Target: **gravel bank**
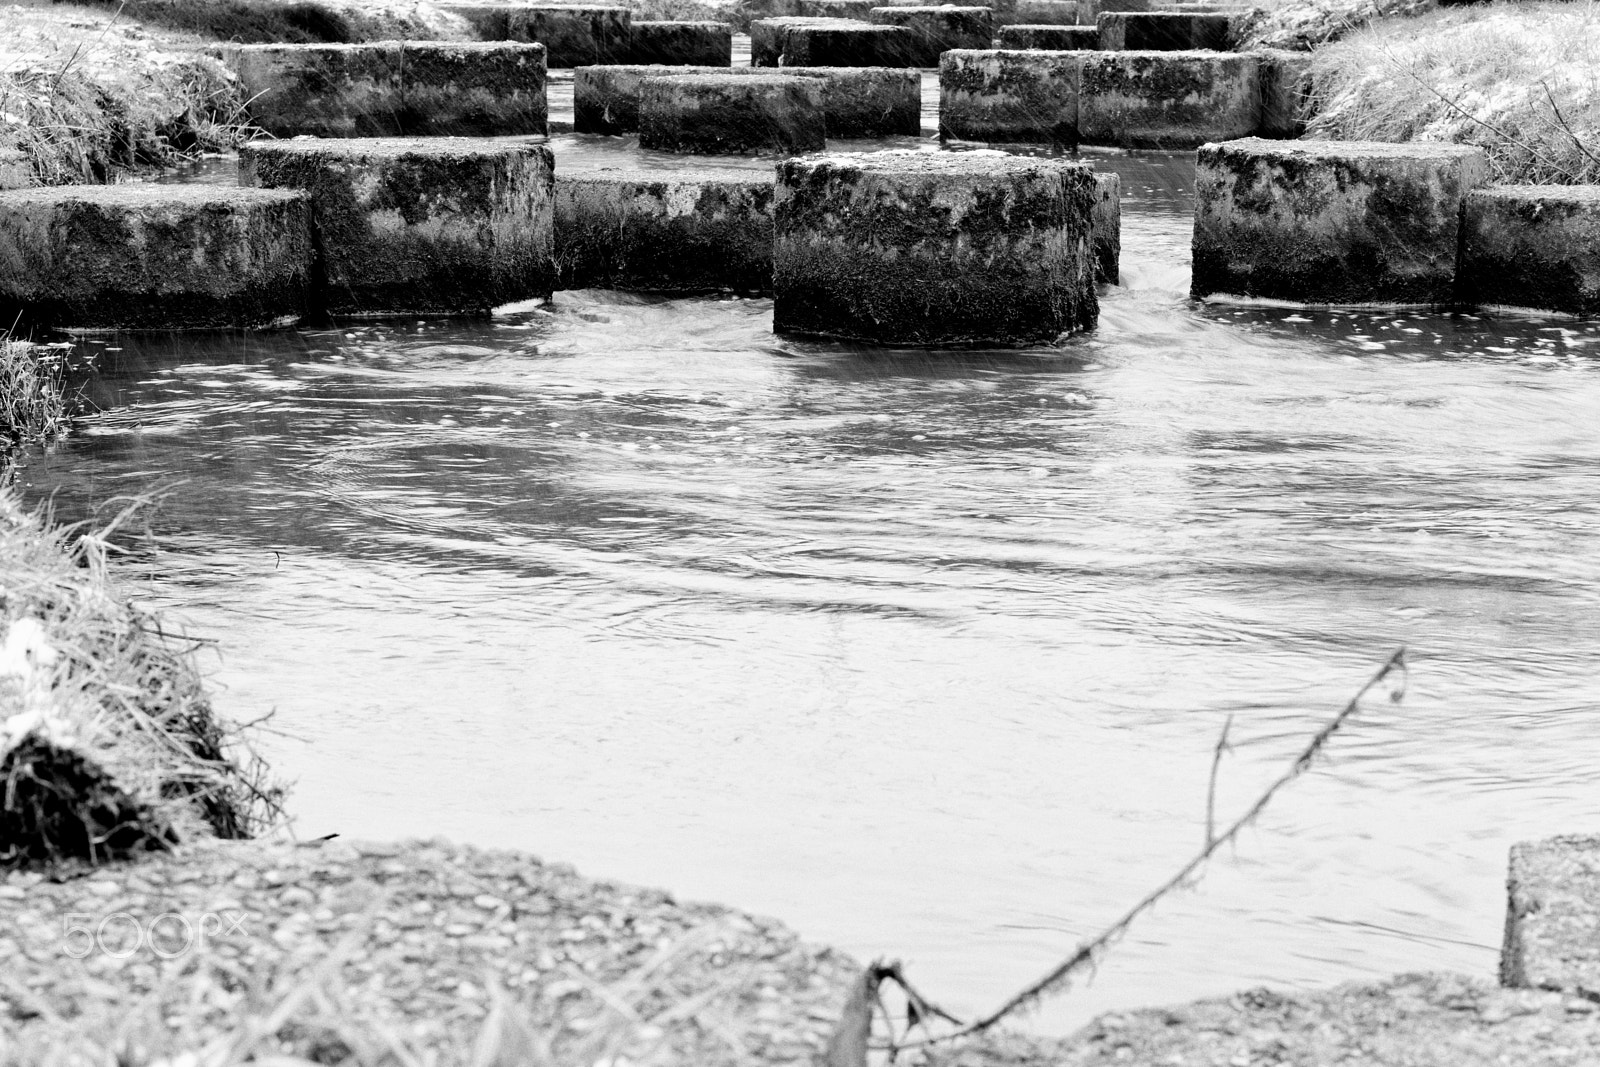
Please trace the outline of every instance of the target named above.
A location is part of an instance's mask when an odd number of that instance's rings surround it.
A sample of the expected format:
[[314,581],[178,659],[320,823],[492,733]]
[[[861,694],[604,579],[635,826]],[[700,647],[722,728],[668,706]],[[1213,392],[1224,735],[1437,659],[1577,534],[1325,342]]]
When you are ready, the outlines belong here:
[[34,872],[0,876],[0,1062],[70,1062],[73,1052],[92,1062],[139,1062],[196,1052],[202,1064],[250,1040],[256,1055],[287,1053],[318,1062],[473,1063],[475,1045],[510,1053],[549,1041],[557,1063],[696,1064],[810,1064],[827,1043],[858,965],[838,951],[802,943],[779,923],[712,905],[678,903],[669,893],[583,879],[569,867],[526,856],[436,843],[351,844],[335,841],[319,844],[207,843],[58,882]]

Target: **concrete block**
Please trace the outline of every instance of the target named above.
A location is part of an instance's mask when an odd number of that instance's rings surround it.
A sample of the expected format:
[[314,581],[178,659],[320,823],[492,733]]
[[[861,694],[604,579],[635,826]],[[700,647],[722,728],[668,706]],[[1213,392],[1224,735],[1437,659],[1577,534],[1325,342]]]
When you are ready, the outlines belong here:
[[[1502,305],[1564,312],[1584,316],[1600,315],[1600,186],[1495,186],[1477,190],[1466,196],[1458,274],[1458,294],[1461,300],[1472,305]],[[1599,896],[1592,903],[1600,916]]]
[[1098,172],[1094,174],[1096,199],[1091,215],[1091,238],[1096,268],[1096,281],[1107,284],[1118,284],[1120,280],[1120,177],[1116,173]]
[[362,136],[546,134],[545,50],[539,45],[504,43],[387,42],[374,44],[227,45],[220,51],[224,62],[238,75],[252,123],[277,136],[358,137]]
[[0,191],[0,318],[25,328],[144,329],[195,329],[289,325],[306,315],[315,266],[310,204],[302,193],[202,185],[123,184],[107,186],[68,186]]
[[796,15],[804,17],[814,17],[844,19],[854,21],[870,21],[870,14],[873,8],[881,5],[881,0],[798,0]]
[[1157,12],[1103,12],[1096,16],[1101,48],[1108,50],[1156,51],[1214,50],[1223,52],[1231,47],[1229,15],[1220,14],[1161,11]]
[[1085,53],[1079,82],[1078,135],[1081,143],[1138,148],[1189,148],[1207,142],[1242,137],[1256,132],[1260,119],[1259,63],[1254,55],[1203,51],[1100,51]]
[[779,71],[763,67],[743,68],[638,66],[579,67],[574,76],[574,128],[576,132],[618,134],[637,131],[641,87],[645,78],[691,74],[712,74],[731,77],[763,76],[775,73],[820,79],[825,83],[824,105],[827,135],[841,137],[916,135],[920,132],[920,75],[910,68],[835,67],[787,67]]
[[507,38],[512,41],[541,43],[547,50],[547,63],[550,68],[569,68],[581,65],[614,62],[628,56],[632,13],[627,7],[592,5],[549,5],[527,6],[517,5],[508,15]]
[[870,21],[882,25],[900,26],[912,31],[911,62],[916,67],[937,67],[941,53],[950,49],[985,49],[991,46],[994,38],[993,17],[989,7],[942,6],[888,6],[873,8]]
[[583,168],[569,174],[564,165],[555,189],[555,241],[561,288],[598,288],[671,292],[724,290],[766,295],[771,291],[774,182],[769,174],[744,174],[723,170],[651,172],[636,164],[617,167]]
[[240,148],[241,185],[304,190],[311,200],[325,281],[319,299],[327,312],[344,315],[485,313],[494,306],[548,295],[555,286],[552,229],[553,164],[549,148],[541,144],[452,138],[257,141]]
[[1296,138],[1303,134],[1313,109],[1313,81],[1311,73],[1311,53],[1273,49],[1258,49],[1252,53],[1258,57],[1261,100],[1260,124],[1257,133],[1261,137]]
[[1007,24],[1042,25],[1095,25],[1092,11],[1086,19],[1077,0],[1015,0],[1012,16]]
[[751,66],[915,66],[915,34],[903,27],[865,23],[843,19],[784,18],[754,22],[751,26]]
[[1501,964],[1501,983],[1512,988],[1532,988],[1571,993],[1588,1000],[1600,1000],[1600,836],[1569,835],[1512,846],[1508,880],[1508,906]]
[[789,155],[823,150],[826,142],[823,80],[775,73],[755,76],[691,75],[648,77],[641,82],[639,111],[640,147],[662,151],[705,154],[766,154]]
[[993,152],[934,153],[904,150],[862,154],[830,154],[779,162],[774,245],[774,329],[890,345],[1048,344],[1067,332],[1092,328],[1098,317],[1090,227],[1096,184],[1087,164]]
[[732,60],[732,29],[724,23],[708,21],[636,21],[631,24],[627,60],[628,64],[653,64],[712,67],[730,67]]
[[997,48],[1004,50],[1028,50],[1077,51],[1098,49],[1098,30],[1096,26],[1054,25],[1045,24],[1031,25],[1016,24],[1000,28],[997,34]]
[[514,5],[503,0],[448,0],[441,2],[436,1],[436,6],[448,13],[460,17],[466,21],[479,40],[488,42],[505,41],[509,39],[509,21]]
[[1482,149],[1454,144],[1292,141],[1248,138],[1200,148],[1197,159],[1192,293],[1197,297],[1220,293],[1320,304],[1447,304],[1452,301],[1462,202],[1469,192],[1487,183],[1488,165]]
[[996,143],[1052,143],[1069,146],[1077,142],[1080,71],[1086,52],[1031,50],[951,50],[942,54],[940,68],[940,138]]

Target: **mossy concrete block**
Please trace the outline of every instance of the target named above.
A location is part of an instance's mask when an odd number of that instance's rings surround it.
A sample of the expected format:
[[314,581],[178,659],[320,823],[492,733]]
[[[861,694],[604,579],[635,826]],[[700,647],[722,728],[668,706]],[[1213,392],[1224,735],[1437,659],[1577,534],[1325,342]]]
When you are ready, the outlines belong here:
[[579,132],[618,134],[638,131],[641,85],[646,78],[693,74],[744,77],[776,74],[819,79],[825,84],[824,107],[827,136],[850,137],[917,135],[920,131],[920,76],[913,68],[838,67],[733,68],[620,65],[578,68],[574,78],[574,131]]
[[1079,85],[1078,134],[1081,143],[1136,148],[1184,148],[1254,134],[1260,122],[1259,62],[1255,55],[1206,51],[1101,51],[1085,53]]
[[588,64],[615,62],[628,57],[632,14],[627,7],[603,5],[518,5],[509,12],[507,34],[510,41],[542,43],[548,51],[547,65],[552,68],[568,68]]
[[1031,50],[1072,51],[1095,50],[1099,48],[1097,27],[1091,26],[1037,24],[1033,25],[1016,24],[1002,27],[997,32],[997,47],[1004,50]]
[[881,5],[881,0],[798,0],[796,15],[804,17],[815,17],[845,19],[853,21],[870,21],[870,15],[873,8]]
[[642,82],[639,113],[640,147],[671,152],[709,154],[765,154],[790,155],[823,150],[826,136],[823,80],[782,74],[739,77],[700,75],[649,77]]
[[749,26],[751,57],[750,64],[754,67],[778,67],[783,57],[787,33],[792,27],[812,25],[839,25],[848,26],[866,24],[859,20],[847,18],[814,16],[779,16],[755,20]]
[[861,22],[853,20],[794,17],[764,20],[751,24],[751,66],[876,66],[903,67],[916,65],[916,37],[911,31],[902,27]]
[[1476,305],[1501,305],[1565,312],[1582,316],[1600,316],[1600,186],[1496,186],[1475,191],[1466,196],[1458,274],[1458,293],[1463,302]]
[[1098,319],[1090,229],[1096,182],[1087,164],[990,152],[938,153],[903,150],[861,154],[831,154],[779,162],[774,245],[774,329],[890,345],[1028,344],[1052,342],[1065,333],[1092,328]]
[[1124,50],[1147,51],[1226,50],[1231,47],[1229,16],[1221,14],[1162,11],[1140,12],[1119,11],[1100,13],[1097,17],[1101,48],[1108,50]]
[[240,180],[243,185],[304,190],[311,198],[325,281],[319,296],[327,312],[350,315],[483,313],[498,305],[547,295],[555,286],[552,228],[553,162],[545,145],[458,138],[257,141],[240,148]]
[[1218,293],[1318,304],[1448,304],[1452,301],[1462,201],[1488,179],[1488,164],[1482,149],[1454,144],[1309,141],[1287,141],[1247,138],[1200,148],[1197,159],[1192,293],[1197,297]]
[[597,288],[672,292],[725,290],[764,295],[771,292],[774,180],[767,174],[748,175],[715,170],[660,173],[626,165],[616,168],[587,168],[557,176],[555,194],[555,241],[561,288]]
[[1511,848],[1508,881],[1508,905],[1501,961],[1501,983],[1512,988],[1531,988],[1570,993],[1591,1001],[1600,999],[1600,836],[1567,835],[1541,841],[1520,843]]
[[873,9],[869,18],[876,24],[900,26],[910,30],[913,35],[910,54],[913,65],[919,67],[936,67],[943,52],[950,49],[988,49],[994,42],[993,12],[987,7],[942,5],[938,6],[884,6]]
[[315,265],[310,202],[302,193],[201,185],[126,184],[106,186],[65,186],[0,192],[0,316],[8,326],[102,329],[193,329],[287,325],[306,314]]
[[1120,177],[1116,173],[1096,172],[1095,177],[1095,202],[1091,215],[1091,237],[1095,260],[1097,281],[1108,284],[1118,284],[1120,280]]
[[940,57],[940,137],[992,143],[1052,143],[1069,146],[1077,143],[1080,73],[1086,52],[1030,50],[949,50]]
[[366,136],[546,134],[545,50],[539,45],[508,43],[387,42],[374,44],[241,45],[222,48],[222,59],[238,75],[252,123],[277,136],[362,137]]
[[1257,133],[1259,137],[1296,138],[1303,134],[1314,107],[1311,53],[1273,49],[1260,49],[1252,52],[1258,57],[1261,99],[1260,123]]
[[711,21],[636,21],[631,24],[627,60],[628,64],[657,64],[679,66],[731,67],[732,59],[732,29],[724,23]]
[[1005,24],[1044,25],[1058,25],[1067,26],[1087,24],[1095,25],[1092,11],[1086,19],[1078,0],[1015,0],[1012,16]]

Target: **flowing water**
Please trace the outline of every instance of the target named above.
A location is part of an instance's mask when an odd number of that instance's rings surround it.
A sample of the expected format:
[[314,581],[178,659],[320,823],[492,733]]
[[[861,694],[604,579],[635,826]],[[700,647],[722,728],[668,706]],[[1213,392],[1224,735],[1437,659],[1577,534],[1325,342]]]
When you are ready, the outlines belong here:
[[160,540],[126,562],[138,595],[217,643],[205,658],[222,710],[242,720],[275,711],[265,755],[292,780],[299,832],[381,838],[440,834],[572,862],[582,870],[765,912],[861,956],[899,955],[928,994],[966,1012],[992,1006],[1112,919],[1201,845],[1212,747],[1231,716],[1233,750],[1220,765],[1219,818],[1237,813],[1398,644],[1411,648],[1409,691],[1398,705],[1377,697],[1196,890],[1172,898],[1115,949],[1093,983],[1051,1006],[1035,1024],[1059,1032],[1108,1007],[1180,1000],[1261,982],[1293,989],[1426,967],[1492,974],[1501,924],[1505,851],[1515,839],[1596,828],[1595,756],[1600,749],[1600,328],[1552,319],[1196,305],[1187,300],[1191,156],[1097,156],[1125,177],[1123,285],[1105,290],[1099,330],[1052,350],[883,352],[772,336],[769,300],[576,293],[486,321],[405,321],[253,334],[100,339],[102,415],[23,474],[30,495],[74,519],[127,494],[169,487],[150,521]]

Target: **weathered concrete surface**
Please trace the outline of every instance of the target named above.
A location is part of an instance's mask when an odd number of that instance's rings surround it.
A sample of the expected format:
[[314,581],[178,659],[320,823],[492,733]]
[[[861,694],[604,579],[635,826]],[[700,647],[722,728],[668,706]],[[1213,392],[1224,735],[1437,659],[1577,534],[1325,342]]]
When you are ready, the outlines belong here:
[[1201,147],[1197,159],[1192,295],[1222,293],[1321,304],[1385,303],[1443,305],[1452,302],[1462,201],[1469,192],[1487,182],[1489,166],[1481,149],[1453,144],[1291,141],[1250,138]]
[[796,14],[803,17],[839,18],[855,21],[870,21],[870,14],[873,8],[881,5],[881,0],[798,0]]
[[0,191],[18,188],[27,188],[34,184],[33,168],[30,156],[22,150],[8,147],[0,147]]
[[1231,48],[1229,16],[1222,14],[1172,12],[1168,11],[1136,12],[1101,12],[1097,17],[1101,48],[1108,50],[1214,50],[1221,51]]
[[[1458,273],[1458,295],[1463,302],[1476,305],[1503,305],[1564,312],[1584,316],[1600,315],[1600,186],[1500,186],[1477,190],[1466,197]],[[1600,922],[1599,896],[1591,901]],[[1599,939],[1593,947],[1600,958]]]
[[555,253],[562,289],[591,287],[666,292],[724,290],[764,295],[771,292],[774,182],[769,174],[745,175],[727,171],[676,171],[666,174],[626,165],[614,168],[584,168],[557,176],[555,195]]
[[1262,988],[1177,1006],[1105,1014],[1068,1039],[1051,1039],[1004,1032],[951,1047],[934,1047],[923,1062],[931,1067],[1227,1067],[1234,1064],[1261,1067],[1587,1067],[1600,1062],[1600,1016],[1592,1002],[1552,993],[1505,989],[1451,974],[1412,974],[1369,985],[1351,984],[1313,993],[1286,994]]
[[[1501,982],[1508,986],[1556,991],[1577,995],[1589,1001],[1600,1001],[1600,836],[1569,835],[1514,845],[1510,853],[1507,917],[1501,963]],[[1586,252],[1591,265],[1600,251],[1593,239],[1597,201],[1592,187],[1584,198],[1590,238]],[[1593,300],[1596,278],[1590,277],[1589,291]],[[1566,205],[1556,200],[1558,212]]]
[[1297,138],[1303,134],[1313,111],[1311,53],[1271,49],[1260,49],[1253,52],[1258,58],[1261,99],[1260,119],[1257,136],[1276,138]]
[[1096,280],[1102,283],[1117,285],[1120,281],[1120,176],[1114,173],[1096,172],[1095,176],[1095,202],[1091,215],[1091,238],[1096,266]]
[[106,329],[167,329],[249,327],[291,324],[307,313],[314,261],[310,204],[302,193],[198,185],[125,184],[106,186],[65,186],[0,192],[0,314],[7,326]]
[[1137,148],[1182,148],[1254,134],[1260,119],[1259,60],[1253,55],[1204,51],[1084,52],[1079,88],[1078,135],[1082,143]]
[[[1095,25],[1092,10],[1086,17],[1078,0],[1016,0],[1011,17],[1006,24],[1049,25]],[[1085,0],[1092,6],[1093,0]]]
[[631,23],[626,63],[632,64],[657,64],[687,66],[730,67],[732,59],[732,29],[724,23],[705,21],[635,21]]
[[553,163],[545,145],[453,138],[256,141],[240,149],[241,185],[304,190],[311,197],[323,277],[318,299],[333,314],[482,313],[498,305],[547,295],[555,287],[552,229]]
[[963,7],[945,5],[937,7],[923,6],[881,6],[873,9],[870,16],[872,23],[905,27],[913,34],[910,56],[913,65],[919,67],[937,67],[941,53],[950,49],[984,49],[990,47],[994,39],[993,16],[989,7]]
[[836,67],[734,68],[642,66],[579,67],[574,76],[574,128],[576,132],[620,134],[638,130],[640,89],[645,78],[694,74],[710,74],[733,77],[763,76],[777,73],[820,79],[825,83],[824,106],[827,134],[834,137],[915,136],[920,132],[920,75],[911,68]]
[[1095,50],[1099,48],[1099,35],[1097,26],[1060,25],[1040,24],[1033,25],[1016,24],[999,28],[997,35],[997,47],[1001,49],[1067,51]]
[[365,136],[546,134],[545,51],[540,45],[511,43],[388,43],[373,44],[269,45],[225,46],[220,55],[239,78],[252,123],[277,136],[361,137]]
[[707,154],[765,154],[788,155],[823,150],[826,136],[823,80],[776,73],[756,76],[691,75],[646,77],[640,85],[640,147],[671,152]]
[[779,18],[751,23],[751,66],[879,66],[896,67],[915,66],[915,34],[902,27],[865,23],[847,19]]
[[507,38],[512,41],[541,43],[547,50],[548,67],[568,68],[586,64],[613,62],[628,56],[630,45],[631,12],[627,7],[595,5],[517,5],[508,14]]
[[1051,143],[1074,146],[1078,138],[1080,73],[1086,52],[1027,50],[950,50],[942,55],[940,67],[940,138],[997,143]]
[[774,245],[774,329],[894,345],[1050,343],[1066,332],[1093,328],[1098,316],[1089,220],[1095,200],[1095,179],[1087,164],[990,152],[933,153],[904,151],[816,156],[779,162]]

